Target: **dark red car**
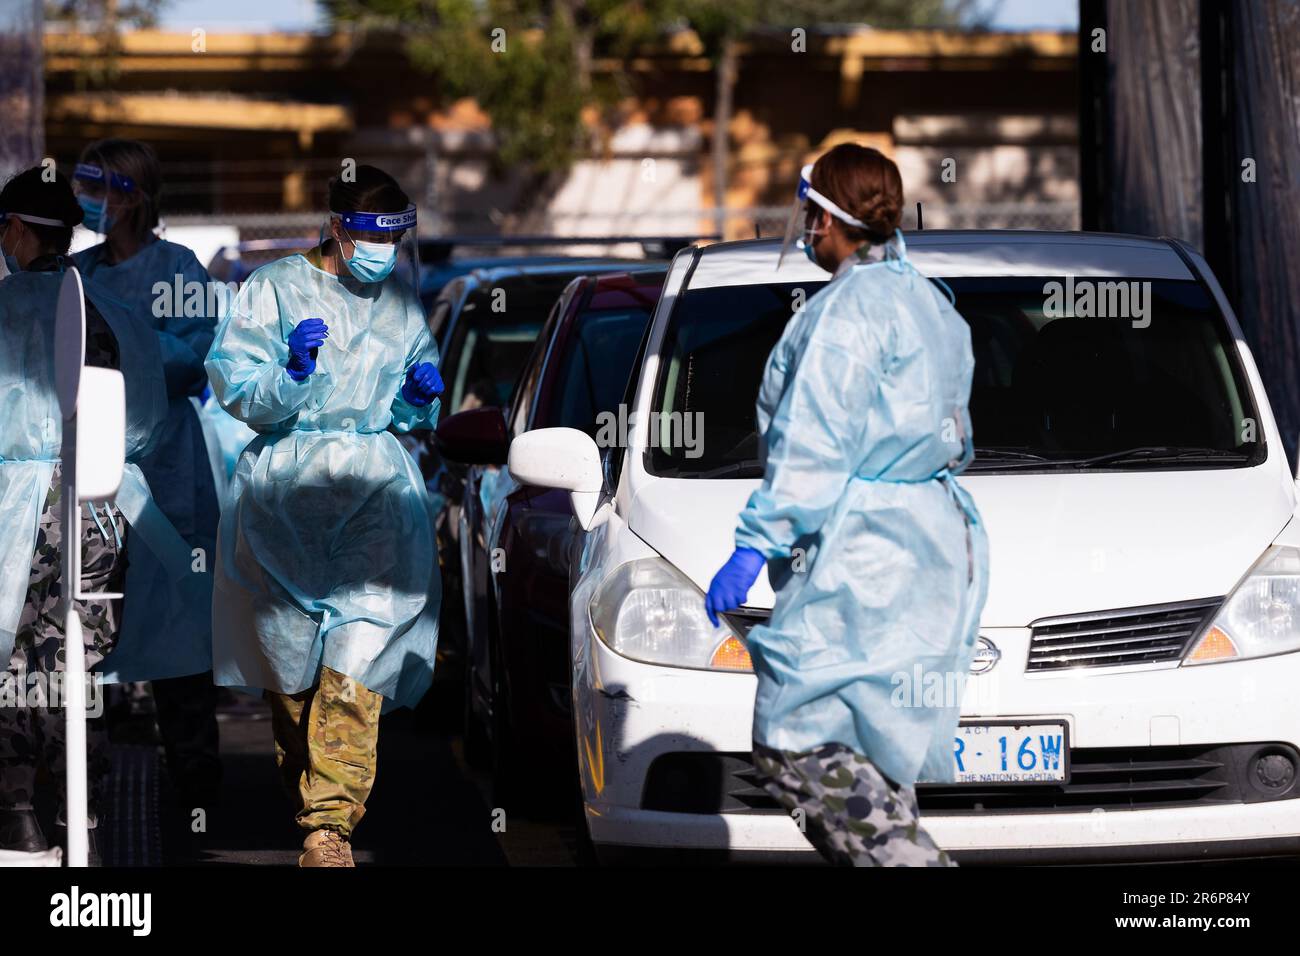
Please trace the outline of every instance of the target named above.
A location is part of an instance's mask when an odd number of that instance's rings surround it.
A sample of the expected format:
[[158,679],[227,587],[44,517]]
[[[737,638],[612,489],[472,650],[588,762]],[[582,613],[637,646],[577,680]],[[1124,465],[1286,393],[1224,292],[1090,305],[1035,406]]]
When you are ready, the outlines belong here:
[[569,668],[569,559],[576,529],[567,492],[517,485],[504,466],[510,437],[534,428],[564,426],[585,430],[600,442],[598,415],[616,415],[667,271],[663,267],[645,271],[574,278],[556,302],[515,387],[509,408],[478,408],[446,418],[437,429],[438,447],[445,457],[470,463],[458,529],[467,624],[465,754],[472,763],[491,764],[497,806],[523,805],[558,809],[575,780]]

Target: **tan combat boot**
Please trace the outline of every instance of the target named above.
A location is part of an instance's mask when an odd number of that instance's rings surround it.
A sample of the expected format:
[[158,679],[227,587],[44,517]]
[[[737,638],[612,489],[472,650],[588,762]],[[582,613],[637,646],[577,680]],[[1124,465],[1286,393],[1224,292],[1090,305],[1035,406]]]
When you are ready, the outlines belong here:
[[355,867],[348,841],[335,831],[328,829],[320,829],[310,832],[304,842],[304,852],[299,856],[299,867]]

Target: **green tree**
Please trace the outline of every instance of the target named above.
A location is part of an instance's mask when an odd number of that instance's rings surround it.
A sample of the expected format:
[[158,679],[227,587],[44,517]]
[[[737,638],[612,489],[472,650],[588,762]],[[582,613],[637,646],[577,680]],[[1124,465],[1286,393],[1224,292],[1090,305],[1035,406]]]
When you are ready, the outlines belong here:
[[622,0],[320,0],[332,19],[366,28],[389,28],[404,33],[412,60],[437,75],[440,89],[452,98],[473,97],[491,118],[502,165],[525,165],[542,174],[567,170],[577,152],[588,146],[581,114],[586,107],[608,108],[617,90],[593,84],[592,61],[597,49],[617,55],[657,36],[666,25],[664,0],[629,2]]
[[502,165],[527,167],[540,174],[562,175],[576,156],[593,145],[581,116],[587,107],[608,111],[621,95],[631,94],[626,77],[593,78],[592,63],[597,51],[610,56],[627,55],[644,43],[662,39],[671,30],[691,27],[700,36],[717,69],[714,147],[715,179],[719,207],[725,186],[727,138],[740,38],[758,28],[782,28],[830,23],[864,23],[879,27],[946,26],[974,22],[975,0],[318,0],[335,22],[396,30],[406,36],[411,59],[437,75],[441,90],[452,97],[473,97],[491,118]]

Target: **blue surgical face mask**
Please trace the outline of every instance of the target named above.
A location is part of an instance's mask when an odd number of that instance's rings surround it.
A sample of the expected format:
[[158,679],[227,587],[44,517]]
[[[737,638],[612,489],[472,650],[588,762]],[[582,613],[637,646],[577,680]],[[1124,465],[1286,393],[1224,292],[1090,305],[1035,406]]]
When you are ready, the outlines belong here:
[[7,270],[6,274],[14,274],[21,271],[15,255],[4,251],[3,247],[4,240],[8,238],[8,233],[12,228],[12,224],[7,224],[0,231],[0,256],[3,256],[5,270]]
[[395,244],[354,241],[355,248],[353,256],[346,260],[349,269],[354,277],[363,282],[378,282],[386,278],[392,271],[395,265],[397,249]]
[[84,213],[83,226],[99,234],[107,234],[111,226],[111,220],[106,211],[106,201],[102,199],[95,199],[83,194],[76,197]]
[[808,260],[814,264],[820,266],[815,254],[814,243],[815,237],[819,236],[823,234],[823,230],[810,229],[806,229],[802,237],[798,242]]

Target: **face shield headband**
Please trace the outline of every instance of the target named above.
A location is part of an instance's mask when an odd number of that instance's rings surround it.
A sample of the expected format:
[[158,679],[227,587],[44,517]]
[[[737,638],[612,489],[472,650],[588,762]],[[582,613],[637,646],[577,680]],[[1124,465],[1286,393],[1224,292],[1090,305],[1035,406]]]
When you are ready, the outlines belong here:
[[69,225],[61,220],[43,217],[22,213],[0,211],[0,225],[4,225],[8,219],[16,219],[35,224],[67,228]]
[[81,181],[110,186],[122,193],[131,193],[134,189],[134,183],[131,178],[115,172],[106,173],[102,167],[91,164],[80,163],[76,165],[73,178]]
[[364,232],[396,232],[414,228],[416,224],[416,208],[413,203],[404,211],[397,213],[343,212],[330,211],[330,215],[339,218],[345,228]]

